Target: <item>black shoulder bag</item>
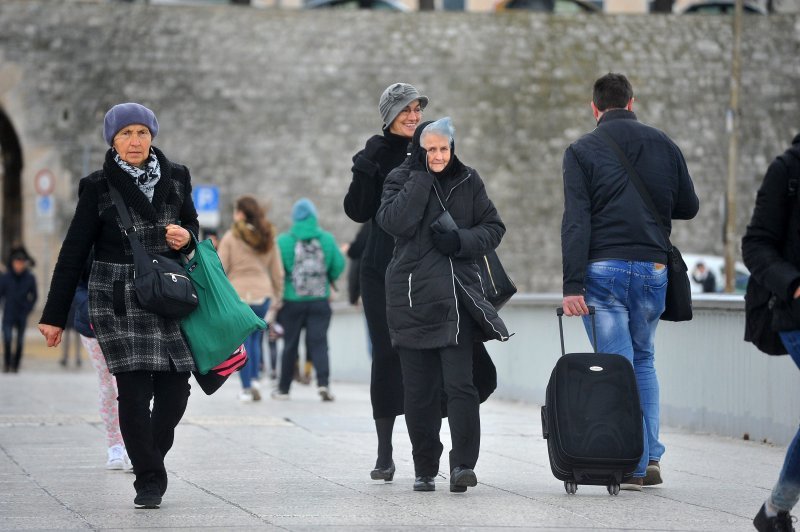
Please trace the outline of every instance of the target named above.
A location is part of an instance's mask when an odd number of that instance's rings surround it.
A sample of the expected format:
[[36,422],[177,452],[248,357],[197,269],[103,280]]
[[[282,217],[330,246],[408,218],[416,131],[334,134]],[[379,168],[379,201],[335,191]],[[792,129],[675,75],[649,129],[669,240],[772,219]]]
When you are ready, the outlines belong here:
[[693,316],[691,289],[688,274],[688,269],[678,249],[671,244],[667,230],[650,195],[635,169],[617,143],[604,131],[599,126],[596,130],[599,135],[612,149],[625,168],[631,180],[648,208],[651,212],[665,239],[668,251],[667,275],[668,279],[665,309],[660,318],[666,321],[690,321]]
[[186,275],[182,264],[162,255],[147,253],[137,235],[127,207],[119,191],[109,183],[109,189],[112,200],[120,216],[133,253],[134,263],[134,287],[137,300],[143,309],[169,319],[178,319],[187,316],[198,306],[197,294],[191,280]]
[[[506,272],[495,250],[492,250],[475,261],[479,268],[486,299],[498,312],[517,291],[517,287]],[[440,200],[443,211],[430,225],[430,229],[437,233],[448,233],[459,228],[450,214]],[[438,182],[434,181],[434,185],[437,190],[437,197],[440,190]]]

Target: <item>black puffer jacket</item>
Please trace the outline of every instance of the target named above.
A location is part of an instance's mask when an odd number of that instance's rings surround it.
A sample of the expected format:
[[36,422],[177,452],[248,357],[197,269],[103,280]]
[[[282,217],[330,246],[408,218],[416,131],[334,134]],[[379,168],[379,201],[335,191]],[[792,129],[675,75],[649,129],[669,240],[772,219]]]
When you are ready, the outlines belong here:
[[[773,328],[779,331],[800,330],[800,300],[794,299],[793,295],[800,283],[800,199],[797,188],[800,180],[800,135],[796,135],[792,147],[772,162],[758,191],[753,215],[742,240],[742,251],[743,259],[753,278],[777,296],[777,303],[773,310]],[[790,192],[790,182],[795,189]]]
[[[459,328],[470,321],[459,315],[459,300],[481,329],[476,336],[482,339],[508,340],[509,333],[494,308],[486,301],[475,260],[498,246],[505,231],[505,227],[487,194],[482,180],[475,170],[463,165],[457,159],[452,162],[457,166],[452,176],[440,185],[445,197],[440,198],[434,186],[434,176],[425,171],[412,170],[410,159],[391,172],[385,181],[381,204],[375,220],[388,233],[395,237],[395,251],[386,273],[387,316],[392,343],[397,346],[419,349],[437,348],[457,344]],[[451,258],[439,252],[433,245],[431,224],[443,211],[443,203],[459,227],[460,250]],[[418,131],[413,143],[418,147]]]

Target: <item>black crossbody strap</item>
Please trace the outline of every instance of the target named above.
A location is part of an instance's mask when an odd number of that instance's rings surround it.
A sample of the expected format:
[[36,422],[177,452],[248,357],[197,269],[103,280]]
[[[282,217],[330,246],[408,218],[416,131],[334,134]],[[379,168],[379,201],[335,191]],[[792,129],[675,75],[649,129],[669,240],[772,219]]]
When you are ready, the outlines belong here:
[[651,196],[647,190],[638,173],[633,166],[618,144],[609,134],[599,127],[595,130],[601,139],[602,139],[609,145],[625,168],[630,178],[643,200],[645,204],[651,212],[666,241],[668,250],[672,249],[670,238]]
[[123,224],[123,227],[126,233],[129,237],[135,233],[134,225],[130,216],[129,211],[119,191],[114,186],[109,183],[108,185],[112,201],[117,209],[119,215]]
[[128,209],[119,191],[114,186],[109,183],[109,191],[113,202],[116,207],[122,222],[124,230],[130,244],[132,252],[134,256],[134,263],[138,265],[137,257],[141,260],[145,260],[147,256],[147,252],[138,237]]

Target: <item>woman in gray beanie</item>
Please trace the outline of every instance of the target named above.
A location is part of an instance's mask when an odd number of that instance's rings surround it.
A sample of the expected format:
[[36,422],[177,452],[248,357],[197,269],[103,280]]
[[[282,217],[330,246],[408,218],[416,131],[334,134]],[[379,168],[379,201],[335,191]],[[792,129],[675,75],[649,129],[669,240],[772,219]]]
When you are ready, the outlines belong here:
[[78,204],[60,251],[39,328],[51,348],[60,343],[71,302],[88,256],[94,249],[94,261],[88,284],[90,321],[109,368],[117,381],[119,423],[125,445],[134,469],[135,507],[140,508],[158,508],[168,484],[164,458],[173,444],[174,430],[184,413],[189,397],[189,374],[196,366],[179,327],[179,320],[165,318],[140,308],[134,293],[134,270],[132,252],[124,227],[110,194],[112,185],[119,192],[129,212],[136,234],[146,251],[177,259],[195,249],[190,232],[197,234],[199,226],[191,194],[191,178],[187,167],[169,161],[162,152],[150,144],[158,132],[158,123],[153,111],[137,103],[124,103],[112,107],[105,116],[103,137],[110,146],[103,168],[80,180]]
[[361,260],[360,282],[362,300],[372,346],[371,399],[378,441],[378,453],[375,467],[371,472],[371,479],[392,481],[395,470],[392,454],[392,434],[396,416],[404,414],[404,395],[399,357],[390,340],[386,314],[386,303],[384,275],[394,249],[394,239],[378,226],[373,219],[379,206],[384,181],[389,172],[405,160],[409,143],[428,103],[428,98],[421,95],[415,87],[405,83],[394,83],[385,89],[379,100],[379,111],[383,122],[382,135],[374,135],[367,141],[366,146],[353,157],[352,180],[344,200],[345,213],[353,220],[360,223],[370,223],[370,233]]

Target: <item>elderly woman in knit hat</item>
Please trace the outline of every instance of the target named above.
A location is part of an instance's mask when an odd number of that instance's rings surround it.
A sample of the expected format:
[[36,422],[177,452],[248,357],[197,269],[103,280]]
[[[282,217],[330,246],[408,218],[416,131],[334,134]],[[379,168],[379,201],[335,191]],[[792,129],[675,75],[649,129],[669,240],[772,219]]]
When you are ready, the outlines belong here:
[[199,226],[191,194],[191,176],[185,166],[171,162],[152,142],[160,130],[154,112],[137,102],[114,105],[105,115],[103,136],[109,146],[103,167],[80,180],[78,204],[61,248],[39,327],[50,347],[60,344],[71,301],[87,258],[94,248],[94,261],[88,284],[90,321],[110,372],[115,375],[118,388],[119,423],[125,445],[134,468],[135,507],[157,509],[168,486],[164,458],[173,443],[175,428],[183,415],[188,401],[190,372],[195,369],[193,358],[179,327],[179,320],[165,318],[140,308],[134,293],[134,270],[132,253],[122,221],[110,194],[111,186],[119,192],[129,213],[136,234],[146,251],[177,259],[195,249],[191,233],[197,234]]
[[366,146],[353,157],[352,180],[344,200],[344,208],[347,215],[356,222],[370,224],[369,236],[361,258],[360,277],[361,295],[372,347],[372,364],[370,394],[378,442],[377,458],[370,477],[375,480],[392,481],[395,470],[392,454],[392,435],[395,418],[404,413],[402,376],[398,355],[391,343],[387,324],[384,273],[392,255],[395,240],[376,224],[374,218],[379,206],[384,181],[389,172],[405,160],[409,144],[429,100],[410,84],[394,83],[385,89],[380,98],[378,109],[383,122],[382,134],[373,136],[366,142]]

